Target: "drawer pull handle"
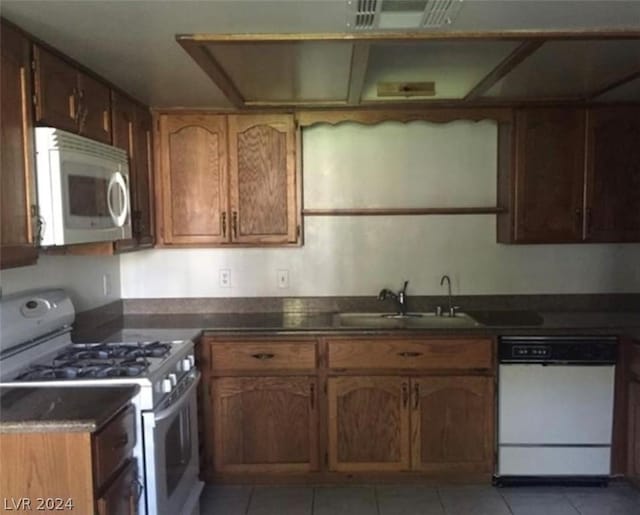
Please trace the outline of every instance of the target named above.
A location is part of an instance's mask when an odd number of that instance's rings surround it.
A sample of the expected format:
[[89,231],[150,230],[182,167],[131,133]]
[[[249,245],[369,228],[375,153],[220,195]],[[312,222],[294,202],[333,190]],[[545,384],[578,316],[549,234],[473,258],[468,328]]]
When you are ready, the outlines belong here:
[[259,360],[266,360],[271,359],[275,357],[275,354],[271,353],[255,353],[257,354],[252,354],[252,357]]
[[419,383],[415,383],[414,386],[414,402],[413,409],[416,410],[418,409],[420,400],[420,388]]
[[408,351],[404,351],[402,352],[398,352],[397,354],[402,357],[417,357],[422,355],[423,354],[422,352]]
[[402,397],[403,407],[406,408],[408,404],[408,384],[406,383],[402,383]]
[[124,447],[128,444],[129,440],[128,435],[125,434],[117,439],[116,439],[112,448],[114,450],[119,449]]

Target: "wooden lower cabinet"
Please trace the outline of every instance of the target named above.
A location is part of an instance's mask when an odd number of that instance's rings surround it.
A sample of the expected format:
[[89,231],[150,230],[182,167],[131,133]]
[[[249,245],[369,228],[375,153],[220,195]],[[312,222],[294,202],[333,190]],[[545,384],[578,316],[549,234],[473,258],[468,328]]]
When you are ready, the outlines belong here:
[[134,487],[137,483],[137,473],[134,461],[132,459],[128,464],[105,490],[97,501],[97,509],[98,515],[111,515],[116,514],[129,515],[133,515],[137,514],[138,490]]
[[628,439],[628,460],[627,464],[628,472],[628,478],[637,485],[640,486],[640,380],[632,380],[629,384],[629,397],[628,422],[629,426]]
[[211,395],[214,438],[214,459],[216,472],[295,472],[316,470],[318,465],[317,381],[315,377],[297,377],[276,376],[272,377],[227,377],[211,379]]
[[328,453],[330,471],[376,471],[409,470],[431,472],[490,472],[492,468],[493,450],[493,378],[467,376],[418,377],[414,378],[389,376],[369,377],[349,377],[329,377],[328,386],[329,420]]
[[408,406],[409,384],[408,378],[390,377],[367,377],[349,376],[328,378],[328,407],[329,413],[328,460],[330,470],[341,471],[387,471],[408,469],[410,461],[409,446],[409,410]]
[[412,469],[417,470],[440,472],[491,472],[493,461],[494,382],[492,377],[456,376],[445,376],[441,377],[424,377],[412,379],[411,440]]

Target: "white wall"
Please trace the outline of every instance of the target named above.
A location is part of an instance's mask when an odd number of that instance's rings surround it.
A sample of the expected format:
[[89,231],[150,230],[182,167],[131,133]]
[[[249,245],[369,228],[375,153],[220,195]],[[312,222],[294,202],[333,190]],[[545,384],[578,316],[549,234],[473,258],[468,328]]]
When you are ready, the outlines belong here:
[[[410,294],[442,294],[438,279],[446,272],[451,276],[456,294],[573,293],[640,292],[640,245],[549,245],[513,246],[496,244],[495,215],[453,215],[445,216],[351,217],[307,217],[304,222],[305,245],[300,248],[252,249],[189,249],[153,250],[120,256],[123,298],[186,297],[375,295],[382,286],[398,288],[404,278],[410,280]],[[495,204],[496,131],[493,123],[458,122],[444,125],[417,123],[369,127],[343,123],[336,127],[320,126],[304,130],[303,158],[305,207],[345,207],[346,202],[361,208],[410,197],[413,205],[464,205]],[[231,270],[231,288],[219,287],[219,269]],[[289,289],[277,288],[277,270],[289,271]],[[357,189],[377,192],[377,196],[357,197]],[[346,197],[341,190],[347,184],[354,193]],[[424,176],[415,173],[417,169],[425,170]]]
[[[440,275],[451,274],[456,294],[562,293],[640,292],[640,245],[569,245],[511,246],[496,244],[495,215],[457,216],[377,217],[308,217],[305,221],[305,245],[300,248],[260,249],[211,249],[153,250],[120,256],[123,298],[184,297],[374,295],[384,286],[398,288],[404,278],[409,279],[411,294],[442,294],[439,284]],[[219,288],[218,272],[222,267],[231,270],[231,288]],[[289,289],[277,288],[277,271],[281,268],[289,271]]]
[[[0,283],[3,295],[34,288],[61,287],[69,291],[77,312],[97,307],[121,298],[119,258],[115,256],[52,256],[40,255],[37,265],[6,270],[0,272]],[[103,275],[108,275],[111,292],[105,297],[103,289]]]

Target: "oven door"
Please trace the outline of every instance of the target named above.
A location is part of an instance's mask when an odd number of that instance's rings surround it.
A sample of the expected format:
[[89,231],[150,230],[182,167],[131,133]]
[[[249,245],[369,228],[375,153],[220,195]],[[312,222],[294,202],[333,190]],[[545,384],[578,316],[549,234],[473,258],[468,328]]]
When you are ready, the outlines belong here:
[[201,373],[196,372],[189,385],[185,387],[178,397],[166,406],[161,405],[159,410],[143,412],[145,476],[148,515],[172,515],[184,513],[191,513],[197,504],[203,485],[198,479],[199,467],[196,392]]

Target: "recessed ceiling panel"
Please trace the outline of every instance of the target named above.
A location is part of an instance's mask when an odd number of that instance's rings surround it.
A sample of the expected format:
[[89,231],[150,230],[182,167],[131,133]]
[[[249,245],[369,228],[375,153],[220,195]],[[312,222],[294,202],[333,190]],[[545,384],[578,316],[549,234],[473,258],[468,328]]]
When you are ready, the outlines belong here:
[[214,58],[222,67],[247,102],[277,102],[290,103],[320,101],[346,101],[353,44],[349,42],[326,42],[300,41],[299,42],[257,43],[207,43],[206,47]]
[[[518,46],[519,42],[507,41],[425,41],[408,43],[377,43],[372,45],[369,58],[369,65],[362,97],[363,101],[389,100],[389,97],[377,97],[377,83],[382,82],[435,82],[435,95],[422,97],[411,96],[412,98],[435,99],[461,99],[496,66]],[[395,100],[404,98],[400,96]]]
[[584,41],[555,41],[546,43],[538,50],[498,82],[485,95],[489,97],[512,98],[579,98],[587,97],[594,92],[640,69],[640,39],[628,40],[601,40]]

